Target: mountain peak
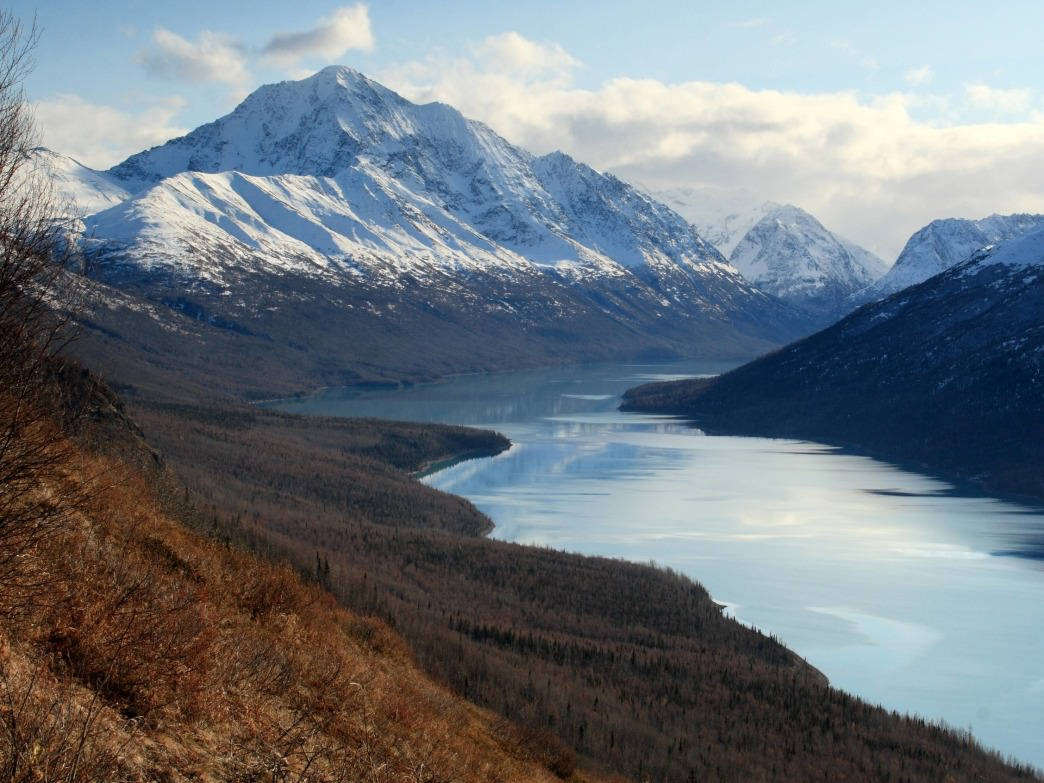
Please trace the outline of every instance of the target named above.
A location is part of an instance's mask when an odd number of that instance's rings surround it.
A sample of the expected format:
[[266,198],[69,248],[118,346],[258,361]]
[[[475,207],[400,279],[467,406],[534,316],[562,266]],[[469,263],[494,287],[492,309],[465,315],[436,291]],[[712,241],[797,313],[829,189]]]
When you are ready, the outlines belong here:
[[360,80],[368,82],[371,81],[360,72],[346,65],[337,65],[333,64],[322,68],[310,77],[307,77],[300,81],[306,81],[310,79],[323,80],[335,80],[342,83]]
[[232,112],[183,136],[128,158],[108,172],[132,190],[139,190],[181,172],[196,171],[212,173],[231,171],[264,176],[284,174],[331,176],[351,166],[362,149],[380,149],[423,134],[432,117],[442,118],[437,124],[444,130],[449,125],[463,125],[466,121],[451,107],[429,105],[422,108],[347,66],[330,66],[304,79],[263,85],[246,97]]
[[785,300],[801,305],[831,320],[845,313],[842,303],[847,296],[869,284],[884,272],[884,263],[877,257],[829,231],[810,213],[793,205],[776,205],[751,227],[731,253],[729,260],[746,278],[765,290]]
[[767,216],[773,219],[788,222],[808,220],[813,221],[817,224],[821,225],[815,217],[805,210],[794,205],[787,204],[773,206]]
[[285,86],[292,90],[298,90],[304,94],[312,91],[326,99],[343,100],[351,96],[373,95],[396,104],[405,104],[410,102],[397,93],[349,66],[341,65],[330,65],[301,80],[290,80],[275,84],[262,86],[248,97],[245,102],[253,95],[271,87]]

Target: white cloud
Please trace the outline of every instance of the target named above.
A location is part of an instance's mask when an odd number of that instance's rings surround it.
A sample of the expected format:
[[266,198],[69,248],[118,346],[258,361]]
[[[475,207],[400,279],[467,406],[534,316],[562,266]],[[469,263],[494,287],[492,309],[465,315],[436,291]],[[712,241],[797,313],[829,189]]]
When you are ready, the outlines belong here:
[[548,76],[567,76],[581,63],[570,55],[558,44],[547,44],[530,41],[516,32],[509,32],[502,34],[488,37],[474,48],[475,55],[486,70],[529,78]]
[[122,111],[113,107],[89,103],[78,96],[65,94],[35,104],[35,115],[43,144],[57,152],[70,156],[93,168],[104,169],[143,149],[159,144],[188,131],[172,124],[173,117],[184,107],[185,101],[179,97],[173,97],[134,113]]
[[1006,113],[1020,113],[1028,111],[1033,105],[1033,95],[1032,90],[1025,88],[994,88],[982,83],[971,83],[964,86],[966,99],[972,106],[982,109]]
[[205,30],[201,31],[196,42],[191,42],[164,28],[157,28],[153,35],[153,45],[138,52],[137,61],[152,75],[197,82],[215,81],[231,85],[242,85],[251,78],[246,67],[244,49],[227,36]]
[[307,31],[283,33],[273,36],[262,50],[264,57],[270,62],[283,66],[289,66],[304,58],[319,58],[325,61],[333,61],[349,50],[371,51],[375,46],[367,6],[361,3],[351,6],[344,6],[334,11],[330,16],[320,20],[315,27]]
[[909,84],[915,86],[927,85],[933,81],[935,75],[933,70],[928,64],[918,68],[908,70],[904,75],[904,80]]
[[[572,83],[573,58],[555,56],[542,71],[517,72],[489,67],[490,51],[503,51],[504,35],[480,43],[469,56],[437,56],[376,75],[414,101],[442,100],[483,121],[514,142],[541,154],[558,148],[598,168],[655,187],[726,185],[744,188],[774,200],[795,203],[816,213],[827,225],[887,257],[894,257],[910,233],[932,219],[944,216],[980,216],[1003,211],[1044,211],[1044,184],[1033,175],[1044,167],[1044,124],[1031,118],[1018,123],[966,124],[915,119],[909,110],[930,105],[912,95],[894,94],[868,98],[849,92],[815,94],[752,89],[738,84],[698,82],[667,84],[652,79],[613,79],[594,89],[579,89]],[[984,100],[987,94],[977,90],[968,97]]]

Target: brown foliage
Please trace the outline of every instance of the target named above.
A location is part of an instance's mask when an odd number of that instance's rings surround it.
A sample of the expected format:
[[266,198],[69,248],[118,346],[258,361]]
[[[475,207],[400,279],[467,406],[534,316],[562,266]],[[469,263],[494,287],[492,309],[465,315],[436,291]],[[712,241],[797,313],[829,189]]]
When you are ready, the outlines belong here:
[[[35,545],[27,555],[35,572],[48,574],[48,589],[30,609],[0,625],[0,778],[8,780],[197,779],[210,780],[393,781],[416,780],[549,780],[536,761],[512,750],[511,728],[431,684],[413,667],[406,647],[384,624],[340,610],[326,592],[305,585],[285,566],[270,565],[216,542],[206,542],[161,515],[144,481],[121,466],[69,447],[77,458],[64,466],[61,484],[90,483],[85,501],[67,514],[60,531]],[[118,483],[101,484],[89,476],[122,476]],[[54,489],[49,478],[35,492],[45,495]]]
[[[512,753],[511,728],[433,684],[414,668],[401,641],[382,623],[340,610],[328,593],[303,584],[291,570],[194,535],[165,516],[146,478],[163,479],[162,465],[121,418],[116,403],[90,377],[55,358],[65,334],[60,316],[71,304],[62,297],[61,229],[47,191],[26,167],[33,126],[19,88],[36,35],[0,9],[0,779],[10,781],[194,780],[251,781],[478,781],[550,780],[551,774],[523,754]],[[125,452],[137,467],[91,453],[69,439],[73,431],[85,442],[108,441],[109,451]]]

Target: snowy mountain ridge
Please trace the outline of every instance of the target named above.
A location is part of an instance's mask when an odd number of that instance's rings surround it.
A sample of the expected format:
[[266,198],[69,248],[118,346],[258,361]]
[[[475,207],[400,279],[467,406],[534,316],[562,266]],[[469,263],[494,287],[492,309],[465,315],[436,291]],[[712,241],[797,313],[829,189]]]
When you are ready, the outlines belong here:
[[952,218],[935,220],[920,229],[910,237],[893,266],[882,278],[861,291],[855,293],[850,300],[854,306],[881,299],[899,291],[922,282],[964,261],[983,248],[1004,243],[1022,236],[1044,225],[1044,215],[1024,214],[1002,215],[995,214],[979,220]]
[[[714,263],[726,274],[723,259],[663,206],[612,177],[602,175],[558,152],[538,158],[509,144],[483,124],[466,119],[446,104],[415,105],[349,68],[330,67],[303,81],[266,85],[245,99],[231,114],[164,145],[133,156],[106,173],[136,193],[135,197],[189,209],[204,218],[233,215],[237,230],[272,219],[284,233],[322,255],[386,249],[402,258],[403,250],[415,250],[408,241],[383,242],[373,235],[389,224],[399,236],[409,235],[452,266],[461,260],[460,251],[488,262],[490,252],[513,264],[520,255],[534,263],[552,265],[563,262],[632,267],[661,263]],[[244,176],[233,185],[261,188],[264,209],[244,211],[242,188],[235,199],[220,182],[211,191],[205,180],[164,184],[184,172],[218,173],[235,172]],[[287,232],[286,211],[303,218],[307,224]],[[150,187],[173,187],[177,194],[144,196]],[[293,241],[285,248],[291,256],[300,249]],[[273,251],[275,238],[269,235],[266,250]],[[156,222],[167,217],[154,211]],[[110,214],[104,223],[115,228]],[[261,177],[277,178],[262,185]],[[186,201],[187,190],[198,191]]]
[[50,178],[62,200],[58,207],[63,212],[71,212],[74,218],[99,211],[120,203],[130,197],[130,193],[119,181],[103,172],[96,171],[71,158],[42,147],[33,150],[33,172]]

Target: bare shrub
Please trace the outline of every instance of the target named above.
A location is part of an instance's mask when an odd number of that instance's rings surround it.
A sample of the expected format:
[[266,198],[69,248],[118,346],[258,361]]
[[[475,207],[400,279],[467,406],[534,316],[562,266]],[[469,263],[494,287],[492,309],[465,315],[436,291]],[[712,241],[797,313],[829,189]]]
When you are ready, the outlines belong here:
[[21,85],[32,65],[31,55],[38,36],[35,24],[26,29],[12,12],[0,9],[0,583],[5,589],[0,597],[0,616],[6,615],[30,598],[38,584],[24,569],[27,553],[55,529],[75,499],[57,492],[32,494],[33,503],[25,500],[63,461],[61,427],[55,420],[56,391],[49,378],[54,358],[70,334],[60,313],[69,311],[63,300],[68,289],[63,272],[67,254],[58,201],[45,173],[39,170],[32,154],[36,139],[32,114]]

